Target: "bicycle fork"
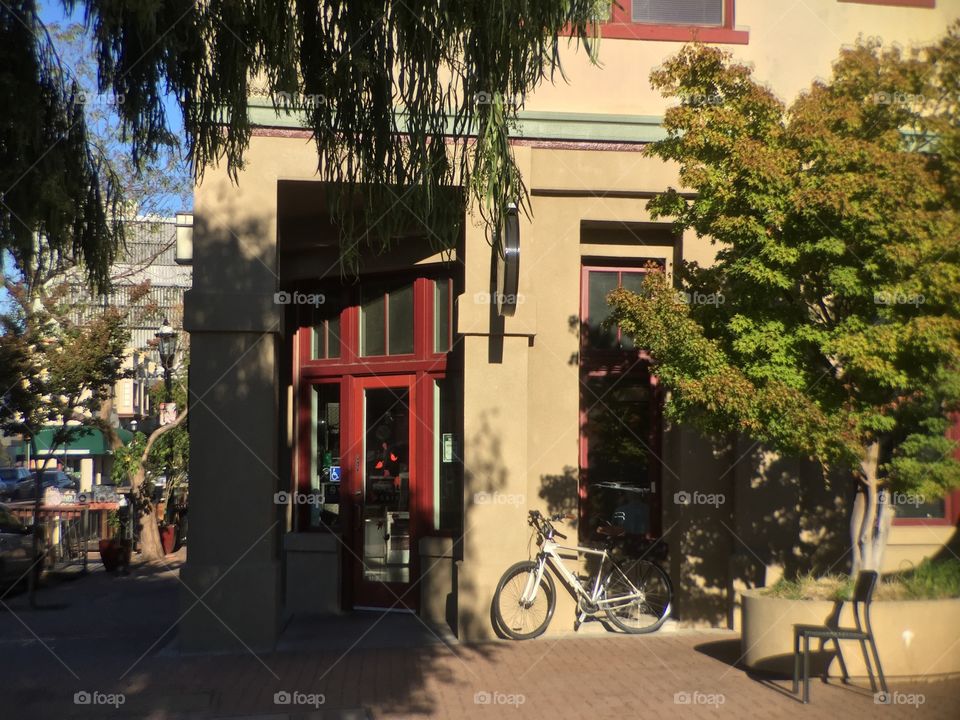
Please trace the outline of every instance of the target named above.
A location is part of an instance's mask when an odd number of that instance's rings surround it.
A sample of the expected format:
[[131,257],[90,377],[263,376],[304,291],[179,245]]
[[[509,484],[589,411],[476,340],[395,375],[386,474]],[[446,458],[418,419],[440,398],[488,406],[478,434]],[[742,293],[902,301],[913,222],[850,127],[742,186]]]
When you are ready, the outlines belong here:
[[546,557],[542,556],[537,559],[537,566],[535,571],[528,574],[527,582],[523,592],[520,598],[521,603],[526,607],[530,607],[534,602],[545,571]]

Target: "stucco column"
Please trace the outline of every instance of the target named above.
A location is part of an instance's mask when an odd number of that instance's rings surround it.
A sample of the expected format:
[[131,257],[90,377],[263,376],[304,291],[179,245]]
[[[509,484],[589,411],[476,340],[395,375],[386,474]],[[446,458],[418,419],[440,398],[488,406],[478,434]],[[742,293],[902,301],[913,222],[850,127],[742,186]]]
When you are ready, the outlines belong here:
[[[523,242],[530,243],[530,223],[521,216],[521,270],[520,293],[525,296],[514,317],[499,318],[491,306],[491,251],[482,224],[468,219],[465,240],[465,292],[457,300],[458,330],[462,337],[464,364],[463,394],[464,530],[462,558],[456,562],[457,619],[455,631],[462,640],[473,641],[495,637],[490,620],[491,601],[497,582],[509,563],[525,558],[529,531],[526,521],[528,507],[528,409],[529,363],[531,343],[536,333],[536,304],[524,277]],[[529,149],[520,148],[517,156],[520,167],[529,167]]]
[[282,427],[279,412],[280,305],[275,304],[277,182],[254,155],[238,186],[232,185],[223,170],[208,170],[203,185],[196,191],[194,229],[194,287],[185,297],[185,329],[190,332],[189,417],[191,439],[188,561],[182,572],[180,647],[185,650],[261,650],[273,647],[277,637],[282,596],[280,586],[280,541],[283,519],[273,495],[288,483],[278,477],[278,449]]

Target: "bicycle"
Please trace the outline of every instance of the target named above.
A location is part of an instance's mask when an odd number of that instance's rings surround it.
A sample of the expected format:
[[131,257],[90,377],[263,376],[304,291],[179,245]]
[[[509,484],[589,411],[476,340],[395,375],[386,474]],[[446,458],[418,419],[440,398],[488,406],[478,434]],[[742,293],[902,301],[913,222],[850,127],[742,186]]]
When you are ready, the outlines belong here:
[[[492,615],[495,626],[511,639],[522,640],[535,638],[544,632],[552,619],[556,604],[556,587],[547,567],[560,577],[577,601],[578,607],[577,627],[588,617],[605,616],[614,626],[627,633],[636,634],[650,633],[660,628],[670,615],[673,591],[669,575],[654,561],[644,557],[616,559],[611,555],[615,542],[625,535],[623,528],[615,526],[602,526],[597,532],[607,537],[607,545],[601,549],[579,546],[570,547],[557,544],[555,538],[566,540],[566,536],[556,530],[551,523],[564,519],[565,515],[559,514],[546,518],[537,510],[530,510],[528,523],[535,529],[539,551],[535,559],[516,563],[507,570],[501,578],[494,593]],[[560,551],[600,557],[600,561],[594,575],[586,578],[587,584],[564,564]]]

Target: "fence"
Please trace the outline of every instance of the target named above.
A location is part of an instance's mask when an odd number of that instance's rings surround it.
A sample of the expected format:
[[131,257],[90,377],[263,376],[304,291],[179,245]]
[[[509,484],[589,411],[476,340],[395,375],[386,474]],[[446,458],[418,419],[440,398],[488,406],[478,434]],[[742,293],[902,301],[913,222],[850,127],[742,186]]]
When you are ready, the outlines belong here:
[[[46,558],[44,565],[46,570],[62,570],[72,566],[81,566],[86,571],[88,554],[91,550],[96,552],[99,540],[111,537],[111,532],[107,520],[109,512],[118,509],[118,503],[92,503],[85,505],[41,506],[38,521],[42,529]],[[9,504],[8,509],[27,525],[33,525],[34,515],[33,502]]]

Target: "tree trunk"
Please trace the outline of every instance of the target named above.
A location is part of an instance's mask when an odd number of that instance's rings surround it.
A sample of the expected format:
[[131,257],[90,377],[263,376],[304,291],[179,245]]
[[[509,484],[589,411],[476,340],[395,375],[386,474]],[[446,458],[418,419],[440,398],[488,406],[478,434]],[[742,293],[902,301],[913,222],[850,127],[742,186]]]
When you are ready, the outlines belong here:
[[161,560],[164,556],[154,505],[143,489],[145,472],[142,462],[131,483],[133,503],[136,521],[139,525],[141,557],[148,561]]
[[889,493],[886,489],[880,488],[878,475],[880,448],[880,441],[873,441],[865,449],[864,457],[861,463],[862,476],[859,481],[851,515],[850,527],[852,558],[852,574],[854,578],[862,570],[871,570],[880,571],[894,513],[894,509],[889,501]]
[[162,559],[164,555],[159,533],[158,523],[152,498],[148,497],[143,489],[145,474],[144,466],[153,445],[162,434],[178,426],[186,417],[189,409],[185,409],[173,422],[154,430],[148,438],[138,466],[138,470],[131,479],[131,492],[136,521],[139,525],[140,531],[141,557],[149,561]]

